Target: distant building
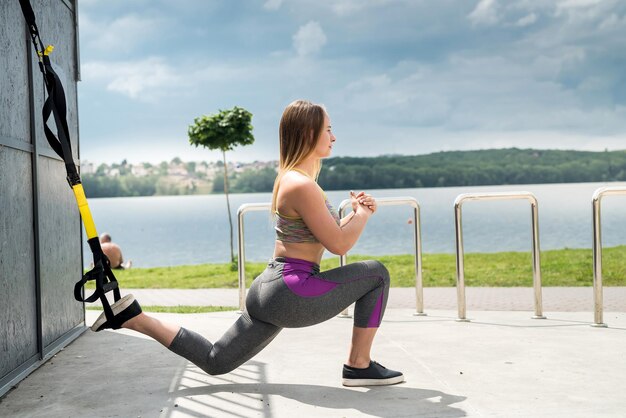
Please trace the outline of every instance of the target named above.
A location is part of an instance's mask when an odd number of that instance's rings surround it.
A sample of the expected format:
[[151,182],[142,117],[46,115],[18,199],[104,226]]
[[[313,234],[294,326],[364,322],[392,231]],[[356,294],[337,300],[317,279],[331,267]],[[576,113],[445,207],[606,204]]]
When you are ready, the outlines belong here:
[[81,175],[88,174],[95,174],[96,170],[96,169],[93,163],[85,160],[80,162],[80,171]]
[[197,173],[201,173],[205,174],[208,178],[212,178],[215,177],[217,170],[222,171],[222,169],[218,167],[215,163],[211,163],[207,164],[206,162],[202,162],[198,164],[197,163],[195,172]]
[[183,164],[170,164],[168,167],[168,175],[173,176],[187,176],[188,172],[186,168]]
[[255,161],[249,165],[251,167],[255,169],[273,168],[276,172],[278,168],[278,162],[276,161]]
[[[174,177],[195,177],[194,174],[200,174],[209,179],[223,175],[223,164],[220,162],[198,162],[194,164],[189,164],[179,160],[175,162],[165,163],[167,167],[167,175]],[[255,161],[251,163],[231,162],[227,164],[229,173],[240,173],[249,170],[258,170],[268,168],[278,171],[278,161]],[[122,169],[116,164],[111,167],[105,164],[102,164],[96,169],[92,163],[85,161],[81,166],[82,173],[97,173],[111,177],[117,177],[121,175]],[[155,174],[160,170],[155,165],[154,167],[147,163],[140,163],[138,164],[128,165],[125,171],[136,177],[142,177]]]
[[142,164],[136,164],[131,166],[131,174],[137,177],[141,177],[146,176],[150,174],[150,171]]

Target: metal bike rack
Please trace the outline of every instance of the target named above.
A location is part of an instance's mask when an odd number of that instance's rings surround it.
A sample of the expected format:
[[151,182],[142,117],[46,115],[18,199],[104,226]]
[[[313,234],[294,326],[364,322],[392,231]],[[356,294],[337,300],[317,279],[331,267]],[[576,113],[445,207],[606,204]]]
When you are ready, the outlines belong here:
[[[413,315],[420,316],[425,316],[423,300],[422,257],[421,228],[420,207],[416,199],[409,197],[398,197],[396,198],[382,198],[376,199],[378,206],[393,206],[408,205],[413,208],[413,226],[415,254],[416,290],[416,311]],[[346,209],[351,206],[351,201],[347,199],[342,201],[339,207],[339,217],[342,218]],[[347,261],[347,253],[340,257],[340,266],[346,265]],[[343,317],[350,317],[348,307],[339,315]]]
[[538,217],[538,203],[536,198],[531,192],[505,192],[501,193],[477,193],[461,194],[455,199],[454,206],[455,216],[456,250],[457,290],[458,312],[458,321],[469,321],[466,317],[465,279],[464,274],[464,253],[462,231],[462,205],[465,201],[472,200],[504,200],[525,199],[529,201],[531,205],[532,231],[533,276],[534,294],[534,305],[535,313],[532,319],[545,319],[542,312],[541,274]]
[[626,187],[604,187],[596,190],[593,195],[592,200],[593,230],[593,282],[594,304],[594,322],[590,326],[597,327],[608,327],[603,321],[603,295],[602,272],[602,253],[601,230],[601,201],[604,196],[617,195],[626,195]]
[[237,212],[238,222],[238,270],[239,292],[239,305],[240,313],[244,311],[245,307],[246,290],[245,273],[245,256],[244,233],[244,217],[245,213],[253,211],[266,211],[271,209],[271,203],[253,203],[251,204],[244,204],[239,207]]

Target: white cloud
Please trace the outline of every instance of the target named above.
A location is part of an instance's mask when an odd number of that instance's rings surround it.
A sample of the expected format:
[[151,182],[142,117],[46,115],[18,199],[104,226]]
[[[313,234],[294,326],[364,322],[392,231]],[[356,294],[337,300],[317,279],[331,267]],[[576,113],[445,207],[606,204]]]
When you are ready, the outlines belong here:
[[132,14],[121,16],[111,21],[99,20],[93,19],[87,14],[81,12],[79,17],[80,21],[80,32],[81,42],[91,48],[101,51],[107,51],[130,52],[143,43],[146,43],[162,31],[166,23],[164,19],[157,19],[140,17]]
[[82,66],[83,80],[88,81],[105,81],[107,90],[120,93],[134,99],[152,100],[160,96],[159,89],[173,86],[180,83],[181,79],[171,67],[165,63],[163,59],[158,57],[151,57],[138,61],[114,62],[87,62]]
[[422,126],[443,125],[448,117],[451,107],[448,97],[429,88],[428,84],[433,82],[435,78],[431,71],[425,68],[418,67],[410,74],[397,77],[388,74],[384,74],[363,78],[350,83],[342,91],[345,106],[350,109],[364,114],[376,114],[381,123],[387,123],[391,125],[408,124],[415,126]]
[[597,5],[603,1],[601,0],[565,0],[560,2],[556,5],[557,11],[562,11],[574,9],[579,9],[586,8]]
[[620,25],[621,21],[621,19],[614,13],[613,12],[610,16],[603,20],[600,24],[599,29],[604,30],[609,30],[616,27]]
[[100,83],[105,85],[106,90],[118,93],[135,100],[154,102],[159,99],[169,96],[183,97],[195,95],[198,91],[198,86],[210,86],[234,80],[243,80],[248,79],[254,74],[265,74],[263,69],[255,68],[253,72],[248,68],[235,65],[217,64],[209,63],[195,59],[190,62],[178,62],[176,66],[171,65],[162,57],[149,57],[138,61],[93,61],[84,63],[81,67],[84,82],[92,84]]
[[[379,154],[385,152],[413,153],[449,149],[508,146],[624,148],[626,111],[619,52],[625,49],[626,1],[499,0],[464,2],[461,8],[457,0],[392,0],[338,0],[333,2],[264,0],[221,16],[222,7],[211,8],[211,18],[234,31],[224,31],[218,24],[207,24],[208,13],[192,13],[175,2],[151,3],[150,12],[142,13],[136,1],[122,8],[101,7],[114,15],[88,13],[96,22],[80,25],[84,83],[79,83],[83,139],[99,136],[102,124],[94,122],[106,113],[111,122],[105,125],[111,139],[137,125],[136,143],[149,144],[152,133],[142,134],[143,127],[158,119],[158,135],[180,138],[193,116],[238,104],[254,113],[256,144],[236,152],[254,159],[276,158],[276,127],[285,104],[301,96],[327,105],[339,138],[337,152]],[[147,46],[144,34],[131,35],[135,23],[149,33],[151,45],[163,46],[159,51]],[[120,55],[108,50],[98,54],[100,41],[132,52]],[[477,33],[471,27],[496,29],[493,37]],[[127,35],[95,33],[111,26]],[[167,16],[151,25],[144,17],[154,16]],[[334,54],[322,54],[332,39]],[[215,43],[213,38],[221,33],[223,42]],[[174,156],[178,151],[168,149],[169,159]],[[142,7],[154,0],[141,0]],[[137,107],[135,101],[149,101]],[[127,118],[117,117],[122,111]]]
[[334,13],[340,16],[345,16],[351,14],[368,6],[374,2],[368,2],[364,0],[341,0],[339,1],[333,1],[331,7]]
[[281,6],[283,2],[283,0],[268,0],[264,3],[263,7],[268,10],[278,10]]
[[99,0],[80,0],[80,8],[90,7],[95,5],[98,4]]
[[619,2],[615,0],[566,0],[558,3],[556,6],[554,13],[555,17],[565,17],[568,22],[576,24],[580,24],[585,22],[592,21],[602,20],[608,15],[610,11],[614,10],[619,7]]
[[549,56],[533,58],[533,54],[516,54],[476,56],[476,52],[452,55],[446,62],[429,64],[419,62],[405,63],[380,75],[363,77],[346,85],[341,91],[341,107],[355,112],[357,118],[368,120],[374,115],[380,124],[391,126],[433,127],[458,132],[489,131],[509,132],[535,130],[596,135],[614,135],[625,132],[623,120],[626,116],[626,110],[607,105],[602,92],[610,90],[611,82],[600,77],[586,78],[575,87],[560,83],[557,76],[584,58],[583,51],[572,50],[565,56],[557,58]]
[[[416,0],[334,0],[330,1],[308,0],[292,0],[291,3],[299,13],[305,13],[309,15],[313,9],[319,14],[327,16],[329,12],[340,17],[352,16],[357,13],[373,8],[378,8],[392,4],[397,6],[405,3],[411,7]],[[287,0],[266,0],[263,7],[268,10],[278,10]]]
[[496,0],[481,0],[474,9],[467,17],[471,21],[473,25],[493,25],[498,23],[497,5]]
[[293,45],[299,56],[307,56],[318,52],[327,42],[327,38],[319,23],[315,21],[311,21],[299,28],[297,33],[293,37]]
[[531,13],[521,18],[517,21],[515,25],[521,27],[525,27],[531,25],[537,21],[537,16],[535,13]]

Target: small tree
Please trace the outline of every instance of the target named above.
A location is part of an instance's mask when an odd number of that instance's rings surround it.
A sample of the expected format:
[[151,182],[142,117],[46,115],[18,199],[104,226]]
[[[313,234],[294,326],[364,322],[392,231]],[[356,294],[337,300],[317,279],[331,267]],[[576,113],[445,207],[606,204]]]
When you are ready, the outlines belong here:
[[244,109],[236,106],[232,109],[228,110],[221,110],[216,114],[198,117],[194,120],[194,124],[189,127],[188,133],[190,145],[201,146],[214,150],[221,150],[223,155],[224,173],[224,192],[226,197],[228,216],[230,228],[230,237],[231,263],[235,261],[233,246],[233,226],[229,199],[228,176],[226,157],[226,151],[231,151],[238,145],[251,145],[254,141],[254,137],[252,133],[252,123],[251,125],[252,114]]

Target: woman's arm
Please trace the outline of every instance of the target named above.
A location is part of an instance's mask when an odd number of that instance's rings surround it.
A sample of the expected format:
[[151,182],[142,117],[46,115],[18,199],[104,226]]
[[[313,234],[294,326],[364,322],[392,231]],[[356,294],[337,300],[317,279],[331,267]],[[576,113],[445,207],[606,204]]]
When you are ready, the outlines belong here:
[[363,193],[364,192],[360,192],[358,195],[353,192],[355,191],[350,191],[350,198],[351,202],[352,212],[351,212],[340,220],[340,227],[342,227],[346,225],[351,220],[355,213],[359,204],[358,199]]
[[376,200],[369,194],[367,194],[363,191],[359,192],[358,194],[353,191],[350,191],[350,195],[352,210],[348,215],[341,219],[340,224],[341,227],[345,226],[351,220],[359,205],[362,204],[368,207],[372,213],[376,212],[377,207]]
[[355,212],[350,212],[349,214],[344,217],[340,220],[340,227],[343,227],[349,223],[354,215]]
[[295,178],[281,181],[281,194],[280,198],[288,207],[293,208],[304,221],[313,234],[324,247],[335,254],[342,255],[349,251],[357,241],[363,230],[372,212],[367,206],[359,203],[355,211],[343,219],[350,218],[339,226],[327,209],[322,192],[318,185],[310,179]]

